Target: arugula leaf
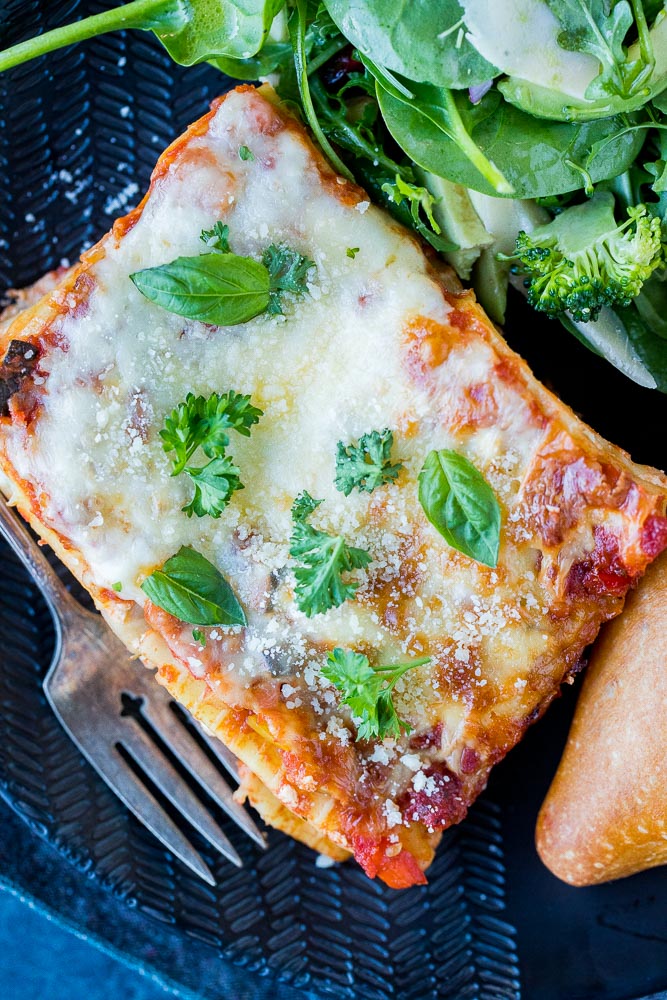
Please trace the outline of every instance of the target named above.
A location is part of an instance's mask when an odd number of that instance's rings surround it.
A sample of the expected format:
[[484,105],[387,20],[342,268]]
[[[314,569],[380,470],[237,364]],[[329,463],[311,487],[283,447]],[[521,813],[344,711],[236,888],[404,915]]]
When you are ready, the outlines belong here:
[[222,252],[214,252],[192,257],[180,257],[169,263],[135,272],[129,276],[140,292],[151,301],[170,312],[205,323],[221,326],[237,325],[248,321],[266,311],[270,302],[270,279],[266,266],[250,258]]
[[331,535],[308,524],[307,519],[323,501],[314,499],[307,491],[303,491],[295,500],[292,507],[293,529],[290,541],[290,555],[303,563],[295,569],[296,586],[295,597],[297,607],[309,617],[323,613],[354,598],[360,582],[353,580],[344,580],[342,575],[356,569],[364,569],[371,561],[371,556],[366,550],[349,546],[343,537]]
[[197,449],[201,448],[210,459],[221,457],[229,443],[228,431],[233,430],[245,437],[250,437],[250,428],[258,422],[264,412],[252,404],[250,396],[230,390],[223,394],[214,393],[207,398],[189,393],[184,401],[178,404],[166,419],[164,428],[159,431],[165,452],[175,451],[176,456],[173,462],[172,475],[179,474]]
[[288,292],[298,295],[304,295],[307,290],[307,280],[308,272],[315,266],[313,261],[300,254],[284,244],[272,244],[264,251],[262,262],[270,275],[270,284],[269,301],[267,312],[274,315],[283,315],[281,293]]
[[392,699],[393,688],[400,677],[409,670],[430,663],[430,657],[423,657],[402,664],[371,666],[367,657],[357,652],[337,647],[328,653],[327,662],[322,668],[322,675],[337,687],[343,694],[341,701],[349,706],[357,724],[357,741],[392,736],[399,739],[402,730],[409,734],[411,728],[408,723],[398,718]]
[[362,435],[357,445],[353,442],[346,445],[340,440],[337,445],[335,487],[347,497],[356,486],[361,491],[371,492],[377,487],[395,480],[403,466],[401,461],[391,464],[391,451],[393,444],[393,432],[386,427],[382,432],[374,431]]
[[217,220],[212,229],[201,231],[200,238],[211,251],[227,254],[231,252],[229,241],[229,226]]
[[473,559],[491,567],[497,566],[500,537],[501,511],[496,497],[486,480],[470,461],[453,450],[430,451],[419,475],[419,500],[428,519],[451,546]]
[[142,589],[154,604],[183,621],[191,624],[208,626],[217,625],[247,625],[246,616],[229,583],[215,566],[201,554],[190,547],[182,546],[178,552],[165,562],[161,569],[154,571],[141,585]]
[[[416,177],[412,166],[405,158],[399,163],[386,153],[385,145],[393,141],[384,126],[375,94],[375,84],[372,77],[356,74],[349,82],[369,92],[360,111],[351,121],[348,117],[348,108],[343,99],[345,86],[335,95],[329,94],[315,75],[310,80],[310,91],[324,133],[341,148],[351,154],[358,180],[378,201],[383,202],[392,215],[405,225],[413,228],[437,250],[451,249],[453,244],[444,238],[431,227],[427,216],[421,214],[424,206],[418,198],[393,197],[398,175],[406,188],[416,187]],[[354,260],[358,248],[349,248],[345,253]]]
[[229,456],[215,457],[203,467],[186,467],[184,471],[191,479],[196,487],[192,500],[181,509],[190,517],[194,514],[200,517],[208,515],[217,520],[235,492],[244,488],[240,480],[240,470]]

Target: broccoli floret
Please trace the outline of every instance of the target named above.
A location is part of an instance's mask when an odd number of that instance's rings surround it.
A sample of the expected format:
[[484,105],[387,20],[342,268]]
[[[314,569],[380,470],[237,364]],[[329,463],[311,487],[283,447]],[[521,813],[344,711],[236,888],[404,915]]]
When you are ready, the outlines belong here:
[[628,219],[619,226],[614,216],[614,196],[609,192],[598,192],[588,202],[566,209],[551,222],[528,233],[520,231],[512,258],[515,272],[527,275],[528,300],[534,308],[555,317],[567,312],[577,321],[595,320],[604,305],[627,307],[653,272],[665,263],[660,220],[649,215],[644,205],[628,208]]

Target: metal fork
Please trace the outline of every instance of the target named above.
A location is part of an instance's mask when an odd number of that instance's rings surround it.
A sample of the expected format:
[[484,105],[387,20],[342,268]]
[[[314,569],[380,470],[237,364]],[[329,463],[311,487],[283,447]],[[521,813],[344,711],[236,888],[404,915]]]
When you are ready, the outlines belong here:
[[[58,720],[86,759],[131,812],[178,858],[211,886],[217,884],[208,866],[136,772],[136,765],[172,804],[177,812],[229,861],[242,868],[241,858],[192,789],[134,714],[124,709],[122,695],[141,700],[140,715],[148,722],[160,740],[215,803],[219,805],[247,835],[264,848],[266,841],[245,809],[233,800],[232,792],[213,763],[172,707],[176,705],[145,667],[130,660],[127,649],[98,614],[86,610],[71,596],[25,527],[0,498],[0,530],[41,591],[53,617],[56,636],[53,658],[44,682],[44,692]],[[191,723],[226,770],[238,781],[235,756],[218,740],[211,739],[193,719]]]

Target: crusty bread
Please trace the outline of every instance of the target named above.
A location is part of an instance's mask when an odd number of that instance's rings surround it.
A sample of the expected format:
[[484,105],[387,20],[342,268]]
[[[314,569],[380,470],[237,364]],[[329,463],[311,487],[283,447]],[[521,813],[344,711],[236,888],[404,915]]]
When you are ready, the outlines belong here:
[[649,569],[636,590],[629,595],[624,613],[603,629],[587,673],[561,763],[539,815],[536,836],[538,852],[550,871],[574,886],[590,885],[626,876],[667,862],[667,555],[663,554]]

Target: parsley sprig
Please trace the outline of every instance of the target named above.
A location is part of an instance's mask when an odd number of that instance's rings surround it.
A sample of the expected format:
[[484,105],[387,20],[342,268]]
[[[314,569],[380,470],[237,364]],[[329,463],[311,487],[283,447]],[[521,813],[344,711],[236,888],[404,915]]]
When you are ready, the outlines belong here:
[[194,483],[195,491],[192,500],[181,509],[190,517],[194,514],[199,517],[208,515],[217,520],[235,492],[244,488],[240,480],[240,470],[228,455],[214,458],[202,467],[185,467],[184,471]]
[[314,262],[283,243],[269,245],[262,256],[262,262],[269,272],[270,280],[269,303],[266,312],[275,315],[283,315],[282,294],[288,292],[297,295],[304,295],[307,290],[307,281],[308,273],[314,266]]
[[400,461],[391,463],[391,451],[393,444],[393,432],[386,427],[381,433],[375,430],[360,437],[358,444],[354,442],[346,445],[340,440],[337,445],[335,487],[347,497],[355,487],[362,491],[371,492],[377,487],[393,481],[397,478],[403,466]]
[[400,664],[371,666],[367,657],[357,652],[337,647],[328,653],[326,664],[322,668],[322,675],[342,692],[341,702],[349,706],[357,724],[357,741],[389,737],[399,738],[402,730],[409,734],[411,726],[398,717],[392,698],[393,690],[397,681],[409,670],[430,663],[430,657],[419,658]]
[[209,251],[224,254],[231,253],[231,249],[229,243],[229,226],[217,220],[212,229],[208,230],[202,229],[200,235],[201,241],[205,244]]
[[[186,514],[219,518],[234,492],[243,488],[239,469],[225,452],[230,440],[228,432],[232,430],[246,437],[250,436],[250,429],[264,413],[252,404],[249,396],[231,390],[224,394],[214,393],[207,398],[189,393],[185,400],[178,405],[166,419],[164,428],[160,432],[165,452],[175,452],[175,457],[172,461],[172,476],[185,472],[195,484],[194,498],[182,508]],[[204,466],[187,465],[191,458],[200,447],[209,460]]]
[[371,556],[366,550],[350,546],[342,536],[329,534],[311,526],[306,520],[323,501],[315,499],[305,490],[295,500],[292,507],[293,529],[290,542],[290,555],[302,563],[295,570],[296,585],[295,598],[298,608],[309,617],[325,612],[354,598],[360,582],[354,580],[344,579],[343,575],[357,569],[364,569],[371,561]]

